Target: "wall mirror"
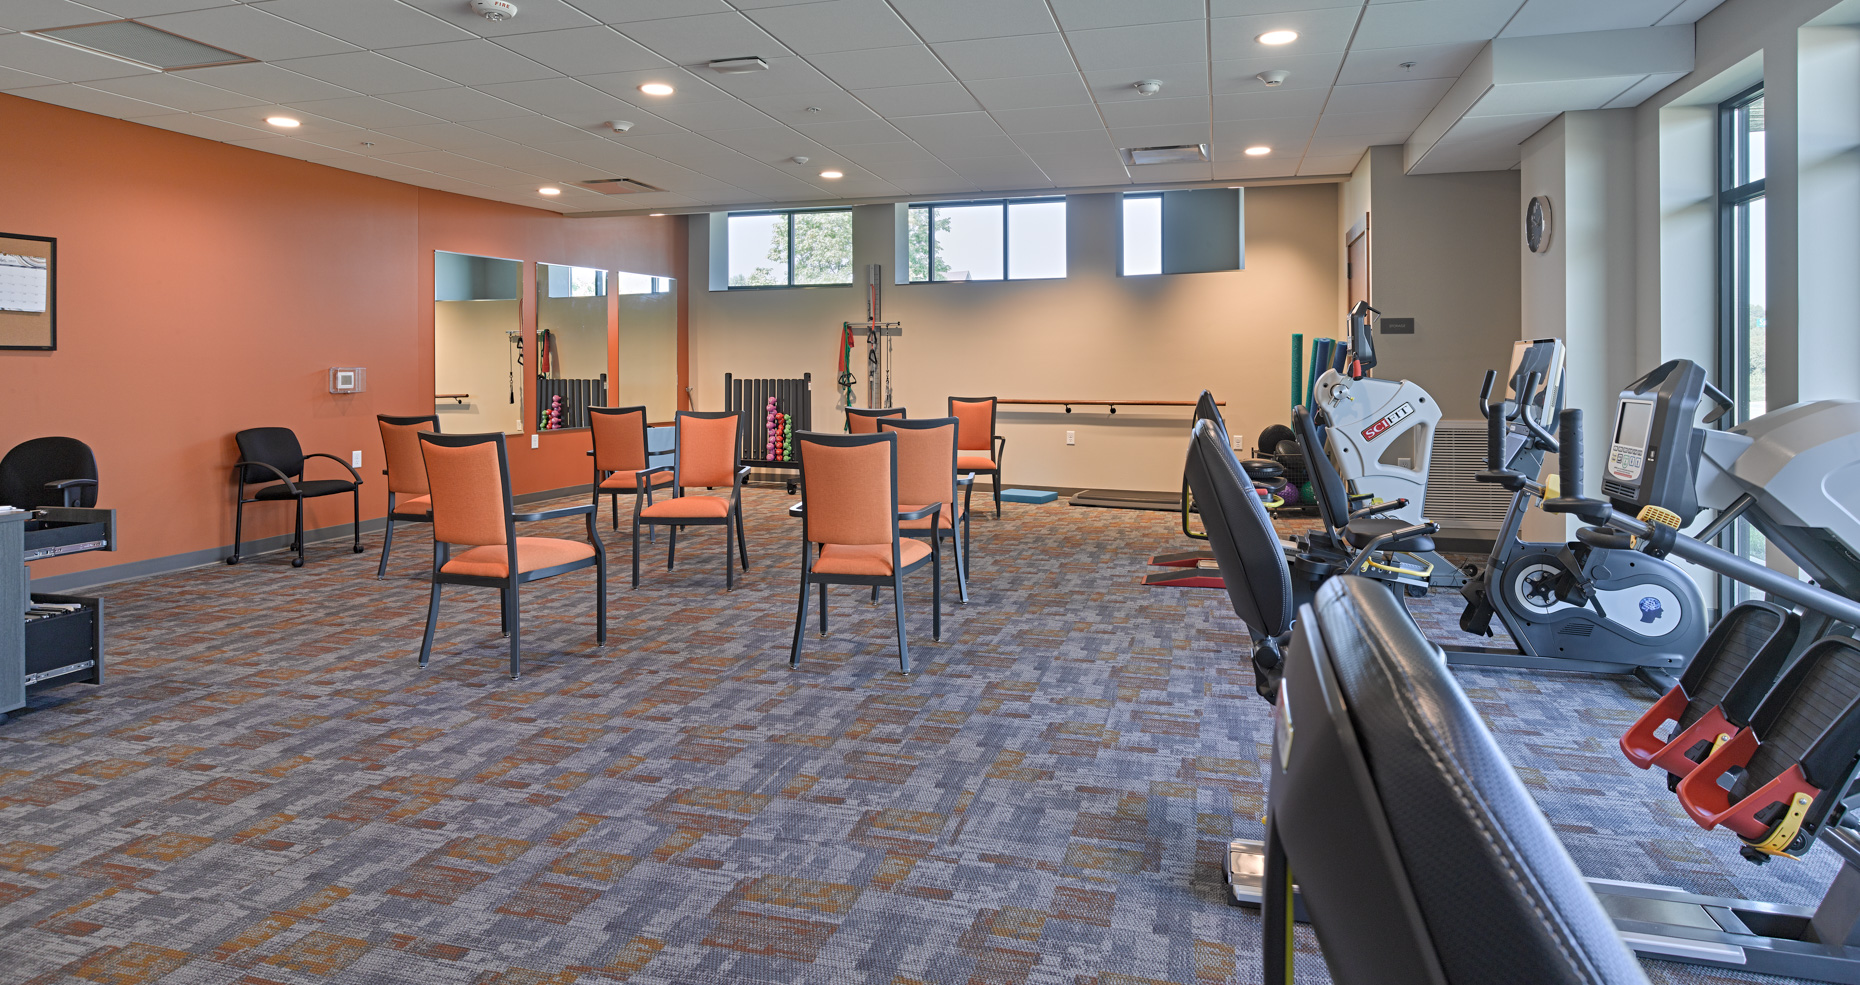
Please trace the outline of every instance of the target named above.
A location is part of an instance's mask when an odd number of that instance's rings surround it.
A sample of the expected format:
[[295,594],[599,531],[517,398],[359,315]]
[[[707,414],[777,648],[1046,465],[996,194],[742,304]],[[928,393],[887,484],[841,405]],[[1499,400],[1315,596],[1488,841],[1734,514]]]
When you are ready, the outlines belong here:
[[526,360],[521,311],[522,261],[435,251],[435,407],[445,433],[523,432]]
[[557,264],[537,264],[537,328],[535,364],[537,431],[588,427],[588,406],[608,406],[608,350],[607,271],[599,269]]
[[618,365],[612,392],[612,406],[646,406],[649,422],[668,422],[682,406],[677,391],[677,303],[674,279],[619,271],[614,277],[612,285],[618,307],[617,351]]

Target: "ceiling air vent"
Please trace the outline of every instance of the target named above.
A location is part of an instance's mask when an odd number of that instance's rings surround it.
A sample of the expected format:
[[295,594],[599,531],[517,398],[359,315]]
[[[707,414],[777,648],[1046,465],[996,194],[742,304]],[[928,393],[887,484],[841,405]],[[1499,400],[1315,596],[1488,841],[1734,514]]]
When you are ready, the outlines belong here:
[[761,57],[743,57],[713,60],[707,64],[710,69],[721,74],[742,74],[768,70],[768,63]]
[[119,20],[28,32],[45,39],[154,69],[169,71],[254,62],[254,59],[130,20]]
[[665,190],[631,178],[596,178],[571,182],[580,187],[606,195],[621,195],[645,192],[660,192]]
[[1131,165],[1138,165],[1192,163],[1202,163],[1210,161],[1207,144],[1195,144],[1136,148],[1126,148],[1125,152]]

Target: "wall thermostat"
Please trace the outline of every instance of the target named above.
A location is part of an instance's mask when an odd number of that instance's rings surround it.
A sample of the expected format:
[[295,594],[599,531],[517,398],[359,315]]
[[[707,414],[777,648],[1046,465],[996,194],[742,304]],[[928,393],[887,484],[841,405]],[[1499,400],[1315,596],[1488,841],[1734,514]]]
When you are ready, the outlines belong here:
[[328,386],[329,392],[333,394],[347,394],[364,392],[366,388],[366,370],[362,367],[333,367],[329,369]]

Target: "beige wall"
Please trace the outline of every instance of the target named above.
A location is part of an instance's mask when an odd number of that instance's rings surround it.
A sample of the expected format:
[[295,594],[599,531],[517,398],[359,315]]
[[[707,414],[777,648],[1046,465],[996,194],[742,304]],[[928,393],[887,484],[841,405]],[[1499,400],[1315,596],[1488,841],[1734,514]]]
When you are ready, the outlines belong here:
[[[1246,264],[1245,271],[1125,278],[1117,276],[1119,199],[1116,195],[1070,196],[1068,213],[1069,275],[1063,280],[892,285],[893,207],[886,205],[855,209],[855,258],[859,266],[882,262],[883,315],[905,326],[894,347],[894,399],[916,417],[943,416],[949,395],[1042,398],[1191,400],[1205,387],[1225,402],[1230,430],[1250,447],[1261,427],[1287,420],[1290,397],[1290,335],[1334,335],[1342,319],[1337,184],[1253,187],[1246,191]],[[815,429],[840,431],[834,382],[841,322],[866,318],[862,283],[846,287],[734,292],[690,291],[690,377],[698,409],[722,409],[724,372],[746,377],[813,376]],[[1009,439],[1004,463],[1009,484],[1168,490],[1179,487],[1187,407],[1152,413],[1052,408],[1004,411],[999,430]],[[689,220],[691,268],[707,269],[709,227],[704,216]],[[864,405],[862,340],[854,352],[861,377],[856,404]],[[1065,431],[1076,431],[1077,445],[1065,445]]]
[[678,365],[677,292],[671,291],[652,294],[622,294],[617,297],[618,374],[610,391],[610,404],[614,406],[646,406],[649,422],[670,421],[680,406],[677,400]]
[[471,395],[462,403],[449,399],[434,402],[442,430],[449,433],[522,432],[524,372],[531,372],[532,359],[526,355],[526,366],[516,368],[516,403],[510,403],[511,352],[506,332],[520,329],[520,302],[516,300],[435,301],[435,393],[463,393]]
[[554,332],[559,361],[551,375],[561,379],[596,379],[607,372],[607,318],[608,298],[604,296],[551,298],[546,296],[546,280],[539,278],[538,303],[538,329]]

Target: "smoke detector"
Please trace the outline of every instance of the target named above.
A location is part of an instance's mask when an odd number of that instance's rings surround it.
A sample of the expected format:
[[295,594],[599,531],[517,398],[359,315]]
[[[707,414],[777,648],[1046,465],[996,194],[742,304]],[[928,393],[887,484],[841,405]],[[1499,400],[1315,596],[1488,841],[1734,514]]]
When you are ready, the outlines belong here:
[[516,4],[507,0],[471,0],[470,6],[473,11],[488,20],[494,22],[499,22],[514,18],[518,11]]
[[804,165],[808,163],[809,159],[807,156],[795,156],[790,159],[797,165]]
[[624,133],[632,129],[635,124],[633,122],[624,120],[612,120],[604,123],[603,126],[608,127],[616,133]]
[[1162,83],[1157,80],[1142,80],[1137,82],[1133,83],[1133,87],[1142,95],[1149,96],[1156,94],[1162,87]]
[[1269,70],[1257,74],[1256,78],[1269,87],[1277,87],[1283,84],[1289,77],[1289,72],[1285,70]]

